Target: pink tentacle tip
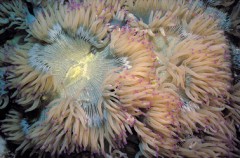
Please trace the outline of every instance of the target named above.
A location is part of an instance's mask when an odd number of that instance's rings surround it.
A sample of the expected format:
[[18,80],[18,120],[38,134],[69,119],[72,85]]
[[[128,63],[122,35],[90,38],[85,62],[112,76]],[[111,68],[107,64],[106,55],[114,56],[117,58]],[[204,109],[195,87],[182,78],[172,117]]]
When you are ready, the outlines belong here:
[[143,79],[141,78],[137,81],[140,83],[144,82],[143,81]]
[[149,103],[147,106],[147,110],[150,110],[152,107],[152,102],[150,100]]

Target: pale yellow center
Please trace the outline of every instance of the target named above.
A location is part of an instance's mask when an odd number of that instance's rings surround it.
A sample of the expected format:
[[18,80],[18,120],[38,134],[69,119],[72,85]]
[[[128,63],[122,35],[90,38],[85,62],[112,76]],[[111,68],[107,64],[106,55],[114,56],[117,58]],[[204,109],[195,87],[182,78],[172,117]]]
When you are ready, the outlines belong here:
[[87,70],[88,68],[88,63],[93,61],[94,59],[94,55],[92,54],[90,54],[88,55],[80,60],[81,61],[77,61],[78,63],[70,67],[67,72],[64,80],[64,85],[68,85],[68,86],[73,84],[79,80],[84,79],[82,78],[89,80],[90,78]]

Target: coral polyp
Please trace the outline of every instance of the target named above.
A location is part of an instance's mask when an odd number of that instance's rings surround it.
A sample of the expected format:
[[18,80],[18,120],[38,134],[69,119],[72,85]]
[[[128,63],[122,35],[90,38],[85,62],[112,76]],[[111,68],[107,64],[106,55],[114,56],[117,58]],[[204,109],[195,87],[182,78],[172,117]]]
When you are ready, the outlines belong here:
[[[240,121],[239,84],[232,86],[233,79],[231,69],[230,44],[223,30],[229,30],[230,22],[226,15],[206,6],[203,1],[173,0],[100,0],[80,1],[76,0],[62,1],[19,1],[3,2],[0,6],[0,26],[5,28],[0,33],[4,34],[13,28],[18,29],[13,38],[4,43],[0,50],[0,108],[9,111],[2,123],[1,130],[8,141],[18,145],[15,151],[22,154],[28,151],[40,157],[52,157],[80,155],[87,150],[94,156],[111,157],[126,157],[129,153],[124,153],[132,136],[137,139],[138,151],[134,152],[135,157],[239,157],[239,149],[240,141],[237,132]],[[18,18],[6,18],[10,15]]]

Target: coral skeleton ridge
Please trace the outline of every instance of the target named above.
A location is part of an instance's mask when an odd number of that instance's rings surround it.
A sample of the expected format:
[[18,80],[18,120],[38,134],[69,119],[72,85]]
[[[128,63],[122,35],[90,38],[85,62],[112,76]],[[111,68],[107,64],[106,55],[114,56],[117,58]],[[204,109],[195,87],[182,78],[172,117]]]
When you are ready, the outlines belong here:
[[[88,150],[93,156],[112,157],[128,157],[123,149],[128,146],[129,138],[134,135],[138,142],[138,150],[134,157],[189,157],[193,158],[206,157],[239,157],[240,153],[239,148],[240,140],[237,134],[240,123],[240,84],[232,85],[233,79],[231,69],[231,51],[235,51],[233,58],[234,62],[233,66],[239,66],[239,51],[231,44],[223,32],[230,29],[231,21],[227,15],[213,8],[207,7],[202,1],[196,0],[88,0],[81,1],[75,0],[64,0],[60,1],[48,0],[14,0],[0,2],[0,36],[13,28],[17,30],[13,37],[0,47],[0,109],[4,110],[8,109],[6,116],[1,122],[1,130],[4,134],[7,141],[18,145],[16,153],[23,154],[28,151],[40,157],[55,157],[78,154]],[[209,1],[210,4],[218,4],[217,1]]]

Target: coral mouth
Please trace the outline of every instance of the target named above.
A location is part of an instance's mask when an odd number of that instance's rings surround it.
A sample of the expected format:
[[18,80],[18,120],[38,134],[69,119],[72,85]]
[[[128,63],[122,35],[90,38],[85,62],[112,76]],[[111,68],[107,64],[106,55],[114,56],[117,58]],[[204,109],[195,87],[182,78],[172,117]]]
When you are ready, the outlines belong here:
[[120,58],[111,54],[109,47],[100,50],[96,48],[87,41],[81,38],[77,38],[73,39],[64,33],[60,33],[55,39],[55,43],[51,44],[44,45],[36,44],[28,51],[29,57],[29,64],[36,69],[42,71],[40,72],[48,73],[54,76],[54,81],[56,85],[59,85],[57,90],[60,97],[65,98],[69,97],[74,98],[79,103],[86,113],[88,117],[88,124],[91,128],[91,126],[99,126],[102,124],[103,118],[100,118],[98,112],[97,107],[99,100],[102,96],[102,84],[105,78],[107,73],[111,70],[123,65],[123,60],[120,60]]

